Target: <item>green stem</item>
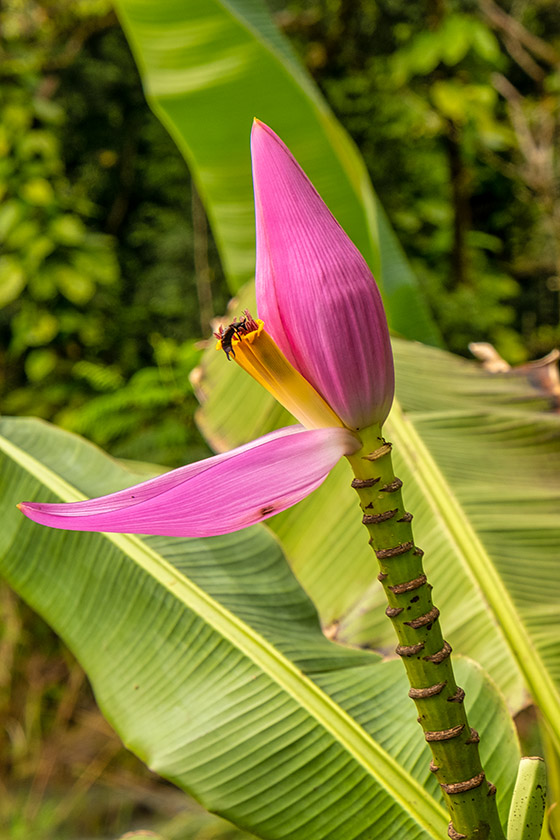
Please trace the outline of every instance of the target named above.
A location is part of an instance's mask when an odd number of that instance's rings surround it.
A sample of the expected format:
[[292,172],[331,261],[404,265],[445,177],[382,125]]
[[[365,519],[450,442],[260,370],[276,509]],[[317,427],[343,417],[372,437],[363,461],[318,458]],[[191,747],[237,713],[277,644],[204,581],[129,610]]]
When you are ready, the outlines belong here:
[[422,563],[423,551],[414,545],[411,523],[412,517],[404,508],[401,491],[402,483],[393,473],[390,443],[384,441],[378,428],[371,428],[362,434],[363,448],[348,459],[356,477],[352,484],[358,493],[363,514],[363,521],[369,531],[371,544],[380,565],[379,578],[388,599],[387,615],[393,624],[398,640],[396,652],[402,659],[411,685],[409,695],[415,702],[422,727],[433,756],[430,768],[438,780],[451,817],[448,836],[454,840],[505,840],[496,806],[495,787],[485,779],[478,752],[478,733],[469,727],[463,702],[464,692],[456,683],[450,658],[451,648],[442,635],[438,612],[431,599],[431,585],[427,582]]

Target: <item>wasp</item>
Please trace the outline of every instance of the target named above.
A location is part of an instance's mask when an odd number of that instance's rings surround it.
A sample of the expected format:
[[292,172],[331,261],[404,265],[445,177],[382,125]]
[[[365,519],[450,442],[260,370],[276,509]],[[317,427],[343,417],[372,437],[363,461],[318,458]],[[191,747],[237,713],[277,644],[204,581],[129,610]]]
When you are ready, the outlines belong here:
[[228,360],[231,360],[231,356],[235,357],[235,352],[232,346],[232,341],[235,336],[239,338],[257,327],[248,311],[243,312],[243,316],[238,322],[237,318],[224,329],[221,325],[218,332],[214,333],[215,337],[221,341],[221,346],[225,353]]
[[233,322],[224,329],[220,326],[220,333],[215,335],[221,340],[221,346],[225,353],[228,360],[231,360],[231,356],[235,357],[235,352],[232,346],[232,340],[234,336],[239,336],[241,326],[243,322]]

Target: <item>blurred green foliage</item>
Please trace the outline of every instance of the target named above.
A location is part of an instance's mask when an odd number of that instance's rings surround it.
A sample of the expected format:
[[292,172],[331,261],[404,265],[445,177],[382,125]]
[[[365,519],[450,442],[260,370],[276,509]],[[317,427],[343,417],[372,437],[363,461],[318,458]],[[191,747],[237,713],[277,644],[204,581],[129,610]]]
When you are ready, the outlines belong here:
[[[108,0],[5,0],[0,6],[0,405],[3,413],[36,414],[85,435],[119,457],[174,466],[200,457],[208,450],[193,423],[195,400],[188,377],[198,358],[197,339],[210,336],[210,316],[224,312],[228,297],[213,243],[181,155],[145,104],[139,76]],[[555,0],[524,2],[481,0],[365,0],[270,0],[268,5],[363,154],[378,193],[414,267],[450,349],[466,355],[469,340],[490,340],[512,364],[543,354],[560,342],[560,8]],[[168,840],[230,837],[230,829],[198,813],[181,815],[184,799],[126,755],[97,712],[81,671],[46,628],[5,590],[0,590],[0,773],[2,793],[0,838],[114,837],[135,825],[150,825]]]
[[[199,356],[194,342],[202,335],[194,260],[192,188],[187,168],[171,140],[145,104],[138,73],[108,2],[75,3],[9,2],[0,11],[0,27],[4,35],[0,95],[0,363],[0,396],[3,413],[39,415],[87,436],[117,456],[177,465],[209,452],[193,424],[195,401],[188,377]],[[202,252],[208,262],[207,275],[217,277],[214,287],[217,309],[224,309],[227,298],[213,244],[202,228]],[[208,336],[210,311],[203,329]]]

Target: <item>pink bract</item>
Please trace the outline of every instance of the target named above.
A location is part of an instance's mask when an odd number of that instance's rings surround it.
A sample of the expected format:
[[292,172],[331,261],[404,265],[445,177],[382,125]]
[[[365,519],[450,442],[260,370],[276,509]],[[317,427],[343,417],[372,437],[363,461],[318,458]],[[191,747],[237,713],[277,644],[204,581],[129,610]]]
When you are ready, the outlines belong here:
[[27,517],[41,524],[66,530],[111,532],[201,537],[228,533],[259,522],[297,503],[320,485],[332,468],[343,455],[353,453],[360,444],[350,432],[341,428],[305,430],[300,426],[292,426],[272,433],[236,449],[178,469],[113,494],[90,500],[71,503],[22,503],[19,507]]
[[266,328],[288,359],[321,394],[347,426],[357,429],[383,423],[389,413],[394,393],[393,361],[387,324],[380,293],[365,260],[340,226],[286,146],[268,126],[256,120],[252,132],[252,152],[257,234],[256,279],[258,313]]

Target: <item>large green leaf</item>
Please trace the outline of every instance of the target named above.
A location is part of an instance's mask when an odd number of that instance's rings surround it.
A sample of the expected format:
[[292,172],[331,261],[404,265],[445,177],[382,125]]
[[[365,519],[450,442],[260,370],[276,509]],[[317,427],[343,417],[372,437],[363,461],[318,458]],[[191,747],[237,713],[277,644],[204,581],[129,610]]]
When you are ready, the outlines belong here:
[[262,0],[167,0],[155,3],[150,0],[117,0],[117,8],[142,75],[148,100],[184,155],[201,192],[232,290],[236,290],[254,273],[254,217],[248,136],[255,116],[270,124],[288,144],[337,218],[362,252],[380,283],[392,328],[405,336],[437,344],[439,333],[432,320],[414,276],[374,194],[363,160],[284,38],[276,28]]
[[[288,569],[278,543],[264,527],[254,527],[233,535],[205,540],[66,532],[43,528],[25,519],[14,507],[15,499],[75,499],[131,484],[133,476],[90,444],[38,420],[0,419],[1,493],[0,569],[12,586],[54,626],[86,669],[102,708],[127,745],[155,770],[194,794],[204,805],[264,838],[402,838],[421,840],[445,837],[447,818],[440,804],[438,786],[428,768],[429,754],[417,724],[400,661],[383,662],[372,652],[347,649],[323,638],[314,608]],[[460,664],[460,677],[469,694],[472,723],[479,729],[488,776],[498,785],[501,814],[505,818],[518,756],[515,734],[503,704],[481,669],[466,661]]]
[[[560,416],[543,413],[544,401],[535,394],[523,377],[489,375],[474,364],[421,344],[394,341],[398,402],[385,427],[385,435],[393,442],[397,474],[403,479],[406,505],[414,515],[416,541],[426,550],[426,566],[435,590],[435,603],[440,607],[446,636],[455,648],[479,661],[504,691],[513,710],[521,708],[529,692],[541,708],[560,743],[560,662],[558,546],[560,542]],[[348,466],[342,462],[310,499],[270,520],[298,577],[318,607],[323,621],[335,638],[387,651],[393,646],[392,629],[383,612],[384,595],[376,579],[377,569],[360,518]],[[199,418],[206,436],[217,447],[230,447],[292,420],[234,364],[226,365],[223,355],[208,351],[197,380],[203,405]]]

